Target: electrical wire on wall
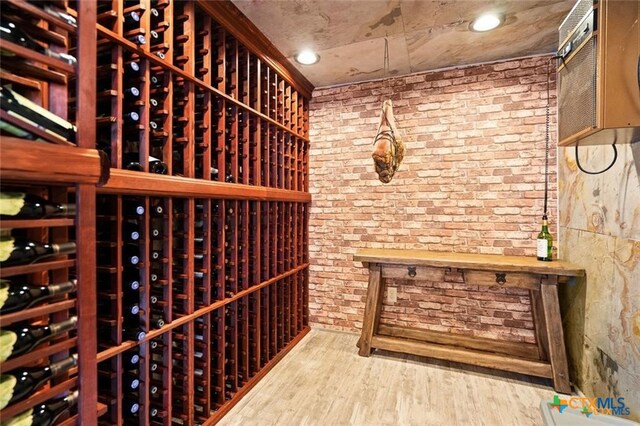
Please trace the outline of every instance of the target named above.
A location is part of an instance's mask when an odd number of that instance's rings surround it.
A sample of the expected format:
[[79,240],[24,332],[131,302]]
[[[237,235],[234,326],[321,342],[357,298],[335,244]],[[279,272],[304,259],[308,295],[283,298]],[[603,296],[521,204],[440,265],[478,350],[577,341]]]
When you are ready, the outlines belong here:
[[580,140],[576,141],[575,150],[576,164],[580,171],[587,174],[592,175],[596,175],[601,174],[609,170],[615,163],[617,159],[618,154],[616,144],[616,140],[615,137],[612,146],[614,155],[611,163],[604,169],[600,171],[596,171],[596,172],[585,170],[582,166],[579,159],[579,154],[578,149],[579,145],[579,141]]

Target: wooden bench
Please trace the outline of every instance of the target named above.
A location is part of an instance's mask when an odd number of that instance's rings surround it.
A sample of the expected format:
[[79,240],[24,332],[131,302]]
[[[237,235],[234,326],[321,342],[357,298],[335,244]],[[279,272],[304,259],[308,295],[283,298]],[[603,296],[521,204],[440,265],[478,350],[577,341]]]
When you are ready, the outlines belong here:
[[[369,268],[369,280],[362,331],[358,344],[360,356],[369,356],[375,348],[430,357],[553,379],[555,390],[562,393],[571,393],[557,289],[559,280],[586,275],[584,269],[563,261],[542,262],[530,257],[473,254],[391,249],[361,249],[354,256],[354,260],[363,262]],[[537,344],[501,341],[392,325],[381,325],[379,321],[383,299],[385,278],[464,283],[468,285],[479,285],[523,288],[529,291]]]

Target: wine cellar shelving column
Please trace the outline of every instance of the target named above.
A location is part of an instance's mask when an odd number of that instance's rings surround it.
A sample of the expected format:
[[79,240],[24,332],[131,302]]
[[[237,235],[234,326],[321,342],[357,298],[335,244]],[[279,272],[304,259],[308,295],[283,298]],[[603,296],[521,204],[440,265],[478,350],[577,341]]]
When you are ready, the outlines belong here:
[[[96,418],[106,411],[106,406],[97,403],[96,370],[95,253],[94,249],[96,185],[107,181],[109,170],[104,159],[95,148],[95,37],[95,4],[60,1],[45,3],[10,0],[2,4],[2,36],[0,40],[2,67],[0,74],[2,93],[0,157],[0,178],[1,182],[0,215],[2,254],[0,261],[0,294],[1,381],[0,418],[5,422],[18,417],[35,424],[46,419],[55,424],[97,424]],[[16,380],[26,374],[34,381]],[[78,120],[80,110],[85,120]],[[48,407],[46,414],[38,407]]]
[[98,387],[101,403],[109,407],[100,424],[181,425],[214,424],[308,331],[307,218],[310,197],[307,186],[308,114],[306,103],[313,88],[287,64],[274,62],[270,44],[255,44],[255,28],[228,2],[193,2],[162,0],[98,1],[98,92],[111,95],[98,101],[97,133],[108,136],[97,146],[110,156],[111,179],[98,190],[97,209],[98,290]]

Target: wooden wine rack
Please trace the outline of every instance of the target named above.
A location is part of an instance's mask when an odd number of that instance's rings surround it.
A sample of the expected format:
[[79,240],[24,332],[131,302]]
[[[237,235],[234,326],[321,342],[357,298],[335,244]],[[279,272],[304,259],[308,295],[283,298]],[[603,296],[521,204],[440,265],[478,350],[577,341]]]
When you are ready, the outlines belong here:
[[[0,412],[0,418],[6,420],[32,407],[76,389],[80,390],[77,413],[60,417],[59,424],[95,424],[97,416],[104,414],[107,407],[97,402],[97,389],[95,385],[96,366],[95,299],[96,290],[94,249],[96,184],[104,183],[108,178],[109,169],[104,167],[105,159],[95,149],[95,128],[91,121],[79,121],[77,125],[77,146],[22,122],[21,127],[50,144],[3,136],[0,145],[0,176],[3,191],[19,190],[31,193],[59,203],[75,202],[77,209],[75,217],[55,219],[23,220],[3,220],[0,225],[4,230],[11,229],[12,235],[46,243],[76,242],[78,255],[55,256],[34,264],[7,267],[0,270],[0,277],[20,283],[46,285],[67,281],[74,275],[80,283],[76,292],[55,298],[48,303],[0,316],[0,329],[19,324],[42,325],[60,322],[74,315],[78,317],[77,328],[54,338],[31,351],[0,364],[0,370],[3,374],[19,367],[43,366],[67,357],[72,353],[78,353],[78,366],[51,381],[28,398],[8,406]],[[47,13],[39,7],[21,0],[6,0],[1,8],[3,17],[10,16],[30,34],[56,52],[68,52],[75,48],[80,58],[76,67],[5,40],[0,40],[0,48],[15,57],[8,59],[3,56],[0,78],[1,83],[64,119],[68,119],[68,106],[84,111],[89,117],[94,116],[95,101],[91,95],[95,87],[95,79],[85,77],[95,74],[95,37],[90,30],[95,19],[95,5],[82,2],[72,5],[65,1],[52,2],[57,7],[81,18],[85,24],[77,28]],[[2,121],[14,124],[17,119],[2,110]],[[76,91],[76,83],[84,89]]]
[[[0,167],[2,182],[46,185],[47,191],[37,192],[61,203],[74,194],[79,208],[76,218],[3,223],[57,243],[75,236],[79,255],[1,271],[2,276],[25,274],[33,282],[59,282],[74,269],[80,283],[76,299],[65,298],[2,318],[2,324],[37,317],[53,321],[78,313],[79,330],[29,355],[5,362],[12,368],[49,357],[52,361],[77,348],[80,368],[29,399],[4,410],[0,416],[12,415],[74,387],[81,388],[78,416],[64,420],[62,424],[147,425],[190,425],[215,423],[308,332],[308,156],[309,150],[308,103],[313,87],[230,2],[158,0],[54,1],[78,19],[78,29],[57,21],[24,0],[6,0],[8,4],[39,19],[48,40],[62,40],[62,48],[79,59],[75,68],[42,55],[10,46],[13,52],[31,63],[27,77],[2,69],[2,80],[78,126],[78,148],[48,138],[59,145],[39,144],[2,137],[2,156],[12,156],[17,162],[3,161]],[[47,158],[45,166],[33,159],[41,155]]]

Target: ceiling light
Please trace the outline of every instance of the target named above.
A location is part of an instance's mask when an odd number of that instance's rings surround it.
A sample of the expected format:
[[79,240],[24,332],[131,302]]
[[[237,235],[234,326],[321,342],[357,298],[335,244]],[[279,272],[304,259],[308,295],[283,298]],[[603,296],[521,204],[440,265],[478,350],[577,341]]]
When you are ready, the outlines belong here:
[[297,62],[303,65],[310,65],[314,64],[318,62],[320,58],[318,54],[309,49],[305,49],[296,54],[294,57]]
[[496,28],[503,23],[503,16],[495,14],[490,13],[482,15],[471,22],[470,29],[477,32],[483,32],[491,30]]

